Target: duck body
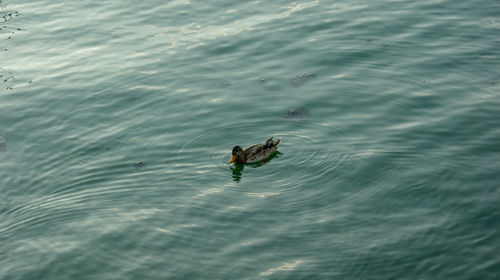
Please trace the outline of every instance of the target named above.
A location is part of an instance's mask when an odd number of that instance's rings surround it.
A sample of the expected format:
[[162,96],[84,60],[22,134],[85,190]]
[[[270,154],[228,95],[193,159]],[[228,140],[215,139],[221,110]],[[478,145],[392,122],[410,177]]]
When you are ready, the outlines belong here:
[[239,146],[235,146],[232,151],[232,157],[230,163],[234,162],[240,164],[257,162],[263,160],[267,158],[276,152],[281,139],[277,139],[276,141],[272,141],[273,137],[269,137],[264,144],[259,144],[253,145],[243,149]]

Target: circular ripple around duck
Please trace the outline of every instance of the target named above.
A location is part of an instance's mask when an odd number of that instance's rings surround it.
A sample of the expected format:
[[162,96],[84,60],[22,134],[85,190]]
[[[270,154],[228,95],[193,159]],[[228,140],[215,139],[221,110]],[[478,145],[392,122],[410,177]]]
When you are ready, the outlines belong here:
[[[213,128],[206,132],[186,142],[177,152],[178,162],[197,162],[197,165],[187,164],[180,164],[176,167],[180,173],[184,167],[193,170],[197,173],[219,177],[209,185],[217,185],[220,187],[209,187],[202,194],[220,193],[222,190],[229,191],[243,192],[249,196],[265,198],[274,197],[301,187],[305,184],[315,182],[324,182],[341,171],[345,162],[354,159],[352,154],[343,146],[345,135],[337,128],[309,122],[299,123],[282,122],[278,120],[274,122],[260,122],[242,123]],[[255,164],[247,164],[243,166],[229,164],[232,149],[236,144],[245,147],[258,143],[262,143],[270,136],[283,139],[277,154],[267,161]],[[233,181],[251,184],[253,188],[235,188],[221,187],[219,185],[226,186]]]

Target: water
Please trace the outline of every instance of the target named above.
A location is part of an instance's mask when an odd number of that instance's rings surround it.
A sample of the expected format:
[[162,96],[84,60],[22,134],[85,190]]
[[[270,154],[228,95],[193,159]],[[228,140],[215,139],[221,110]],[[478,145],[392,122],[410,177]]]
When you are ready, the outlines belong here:
[[[288,1],[232,3],[219,1],[4,1],[0,1],[0,279],[497,279],[500,272],[499,160],[500,6],[499,1]],[[278,154],[264,163],[236,167],[228,163],[232,147],[258,144],[271,136],[283,138]]]

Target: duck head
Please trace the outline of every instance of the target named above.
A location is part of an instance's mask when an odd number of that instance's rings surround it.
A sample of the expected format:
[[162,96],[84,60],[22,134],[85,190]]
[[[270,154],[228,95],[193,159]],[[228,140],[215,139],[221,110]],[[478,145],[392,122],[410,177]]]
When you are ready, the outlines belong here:
[[232,157],[230,161],[230,163],[236,162],[237,163],[241,163],[239,164],[245,163],[245,155],[243,149],[239,146],[235,146],[232,151]]

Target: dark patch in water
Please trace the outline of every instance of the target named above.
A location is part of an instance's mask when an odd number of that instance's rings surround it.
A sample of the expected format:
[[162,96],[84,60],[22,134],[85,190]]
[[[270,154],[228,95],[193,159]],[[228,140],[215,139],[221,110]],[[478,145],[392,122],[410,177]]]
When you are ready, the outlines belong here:
[[421,80],[423,81],[418,82],[414,80],[413,82],[412,80],[412,84],[418,84],[419,83],[425,85],[429,84],[430,82],[426,80]]
[[0,67],[0,83],[6,83],[10,81],[15,79],[15,78],[12,72],[5,70],[4,69]]
[[6,139],[2,137],[0,137],[0,152],[5,152],[6,150]]
[[302,73],[293,78],[291,81],[292,86],[297,87],[298,87],[311,80],[317,77],[317,75],[313,73]]
[[11,20],[15,17],[19,16],[19,13],[16,11],[4,11],[4,14],[0,16],[0,22],[3,23],[7,22]]
[[385,42],[381,44],[382,48],[385,49],[389,48],[391,45],[390,43]]
[[[4,39],[7,36],[6,40],[11,40],[16,31],[22,31],[23,29],[13,23],[15,17],[19,17],[19,11],[7,9],[8,4],[4,3],[0,0],[0,24],[2,24],[0,27],[0,39]],[[0,64],[0,83],[6,83],[14,79],[14,75],[9,71],[3,69]],[[9,50],[2,46],[1,51],[7,52]],[[6,86],[6,90],[11,90],[14,88],[11,86]]]
[[258,80],[259,84],[263,85],[267,84],[267,80],[263,78],[261,78]]
[[288,111],[283,118],[283,119],[287,120],[291,120],[298,121],[304,120],[310,117],[311,115],[311,113],[307,108],[303,107],[299,107],[297,108],[293,108]]
[[228,80],[224,80],[220,81],[220,86],[223,87],[227,87],[231,85],[231,82]]
[[140,161],[136,161],[134,164],[134,166],[137,170],[138,169],[145,167],[146,165],[144,162],[139,160]]

